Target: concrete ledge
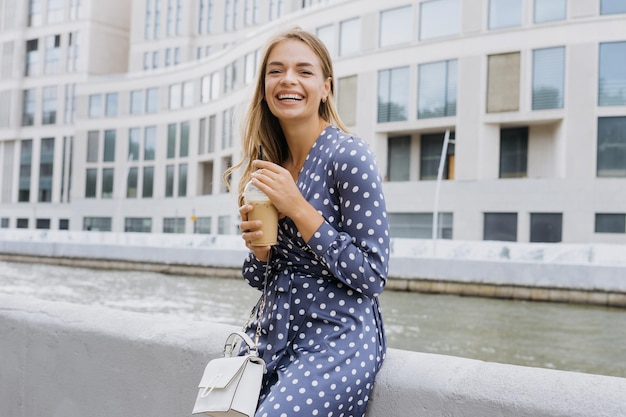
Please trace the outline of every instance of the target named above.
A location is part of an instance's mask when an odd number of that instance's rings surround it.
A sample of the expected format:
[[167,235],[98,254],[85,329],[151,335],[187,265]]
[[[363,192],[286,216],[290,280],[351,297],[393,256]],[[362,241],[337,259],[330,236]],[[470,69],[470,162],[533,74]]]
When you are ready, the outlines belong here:
[[[80,417],[98,415],[111,417],[134,416],[166,417],[190,415],[198,382],[207,360],[220,356],[223,340],[234,327],[204,322],[182,322],[178,320],[101,308],[43,301],[25,296],[0,296],[0,416],[31,417],[46,415],[57,417]],[[385,363],[377,380],[367,417],[422,416],[497,417],[506,416],[527,417],[612,417],[626,415],[626,379],[498,364],[460,358],[390,349]]]

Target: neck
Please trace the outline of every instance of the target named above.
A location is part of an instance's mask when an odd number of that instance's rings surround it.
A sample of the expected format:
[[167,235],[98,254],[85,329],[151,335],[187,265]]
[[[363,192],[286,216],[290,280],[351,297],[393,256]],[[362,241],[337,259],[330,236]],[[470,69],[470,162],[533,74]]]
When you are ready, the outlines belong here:
[[311,148],[324,128],[330,125],[324,120],[320,118],[308,123],[281,123],[281,127],[283,131],[289,149],[290,157],[289,165],[294,168],[300,168],[304,162]]

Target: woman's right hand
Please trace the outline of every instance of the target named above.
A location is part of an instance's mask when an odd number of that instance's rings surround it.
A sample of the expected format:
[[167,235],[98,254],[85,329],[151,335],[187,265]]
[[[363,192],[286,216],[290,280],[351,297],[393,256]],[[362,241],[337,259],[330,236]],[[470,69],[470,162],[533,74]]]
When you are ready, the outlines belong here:
[[253,206],[249,204],[244,204],[239,209],[240,215],[242,220],[240,224],[240,229],[242,233],[242,239],[245,241],[246,247],[252,251],[257,259],[264,262],[268,259],[271,246],[253,246],[250,241],[260,238],[263,233],[261,230],[262,220],[248,220],[248,213],[253,210]]

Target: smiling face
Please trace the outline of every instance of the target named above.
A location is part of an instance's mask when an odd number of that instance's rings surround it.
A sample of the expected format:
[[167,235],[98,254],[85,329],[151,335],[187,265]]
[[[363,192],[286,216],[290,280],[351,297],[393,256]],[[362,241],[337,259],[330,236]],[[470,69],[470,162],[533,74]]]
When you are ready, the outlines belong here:
[[281,123],[300,122],[319,123],[319,107],[322,101],[328,97],[330,90],[330,78],[324,76],[319,59],[312,49],[299,40],[288,39],[282,41],[275,45],[269,54],[265,71],[265,99],[272,114],[278,118]]

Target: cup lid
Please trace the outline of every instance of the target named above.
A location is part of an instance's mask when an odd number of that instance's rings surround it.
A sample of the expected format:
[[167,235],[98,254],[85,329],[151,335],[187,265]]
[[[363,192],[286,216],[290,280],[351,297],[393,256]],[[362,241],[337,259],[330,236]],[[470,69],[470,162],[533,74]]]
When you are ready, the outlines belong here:
[[245,199],[254,201],[255,200],[268,200],[268,197],[251,182],[253,181],[249,181],[246,185],[244,189],[243,195]]

